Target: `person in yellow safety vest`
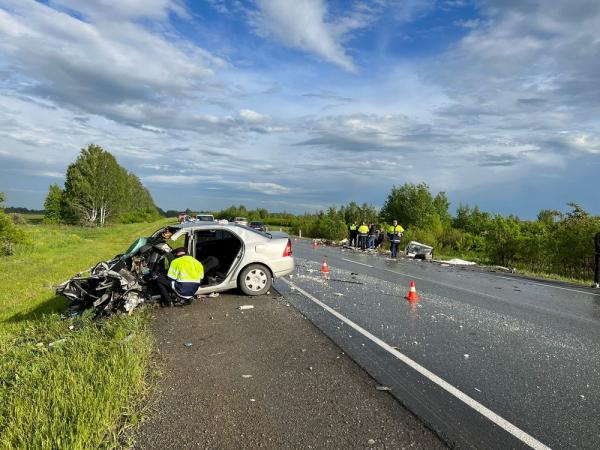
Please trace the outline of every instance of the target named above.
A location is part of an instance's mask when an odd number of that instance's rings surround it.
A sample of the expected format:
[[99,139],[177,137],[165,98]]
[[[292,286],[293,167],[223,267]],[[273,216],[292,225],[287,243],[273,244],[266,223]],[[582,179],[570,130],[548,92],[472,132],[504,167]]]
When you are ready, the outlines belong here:
[[204,276],[204,267],[200,262],[191,256],[187,255],[187,250],[184,246],[173,250],[175,257],[169,265],[167,275],[161,274],[155,279],[160,292],[163,306],[173,306],[170,294],[172,290],[179,298],[183,299],[185,303],[189,304],[200,285],[201,280]]
[[369,232],[369,228],[364,221],[361,226],[358,229],[359,240],[361,249],[364,250],[367,248],[367,240]]
[[390,244],[391,256],[393,258],[397,258],[398,249],[400,242],[402,236],[404,231],[403,227],[399,225],[397,220],[393,220],[393,225],[388,228],[388,236],[390,240]]
[[357,243],[357,226],[353,221],[352,223],[349,227],[349,245],[353,247],[356,247]]

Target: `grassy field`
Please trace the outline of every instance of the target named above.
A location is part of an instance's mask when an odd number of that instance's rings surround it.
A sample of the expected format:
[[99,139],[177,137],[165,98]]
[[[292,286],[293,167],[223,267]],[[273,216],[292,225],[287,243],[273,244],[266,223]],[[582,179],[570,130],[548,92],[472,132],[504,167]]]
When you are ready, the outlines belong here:
[[101,260],[122,252],[136,237],[150,234],[168,221],[154,223],[119,225],[103,229],[87,229],[76,227],[37,225],[22,226],[32,236],[34,244],[28,248],[18,248],[15,256],[0,258],[0,448],[71,449],[108,448],[118,446],[119,431],[139,420],[136,408],[144,391],[151,346],[150,336],[147,329],[148,312],[137,311],[131,316],[120,316],[96,322],[85,316],[75,319],[63,319],[60,314],[67,304],[64,300],[55,296],[52,286]]

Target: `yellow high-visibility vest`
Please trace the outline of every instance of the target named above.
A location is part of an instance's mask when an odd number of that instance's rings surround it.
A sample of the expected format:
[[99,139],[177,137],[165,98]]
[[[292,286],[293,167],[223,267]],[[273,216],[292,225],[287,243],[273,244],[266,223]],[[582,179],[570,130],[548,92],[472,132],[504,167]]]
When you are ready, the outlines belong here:
[[351,230],[349,231],[354,231],[358,228],[357,227],[355,224],[351,224],[353,225],[350,225],[349,229]]
[[369,230],[369,227],[365,225],[361,225],[358,229],[358,232],[362,234],[368,234]]
[[392,234],[396,234],[403,233],[404,231],[403,227],[399,225],[398,224],[395,228],[392,224],[388,229],[388,233]]
[[204,276],[204,269],[202,264],[192,256],[186,255],[174,259],[170,264],[167,276],[171,279],[181,283],[189,282],[200,283],[200,282]]

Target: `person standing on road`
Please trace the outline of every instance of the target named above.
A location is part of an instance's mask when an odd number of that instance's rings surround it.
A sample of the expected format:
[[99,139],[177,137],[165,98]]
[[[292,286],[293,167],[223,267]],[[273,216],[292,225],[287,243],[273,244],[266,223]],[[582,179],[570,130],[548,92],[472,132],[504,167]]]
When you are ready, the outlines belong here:
[[383,245],[384,239],[385,241],[386,235],[385,228],[382,226],[379,227],[375,248],[377,248],[376,249]]
[[191,256],[187,255],[187,250],[184,246],[173,250],[175,257],[171,262],[168,269],[167,275],[159,274],[156,280],[157,286],[161,295],[161,302],[163,306],[172,306],[173,303],[169,292],[174,291],[177,296],[185,301],[185,303],[190,303],[197,290],[204,275],[204,267],[200,262]]
[[374,249],[375,247],[375,242],[377,230],[375,224],[370,224],[369,228],[368,241],[368,248],[370,249]]
[[365,250],[367,246],[367,239],[369,232],[369,228],[364,221],[361,226],[358,229],[360,248],[363,250]]
[[391,256],[393,258],[397,258],[398,249],[400,242],[402,236],[404,231],[403,227],[399,225],[397,220],[393,220],[393,224],[389,228],[388,232],[388,236],[390,240],[390,244]]
[[356,247],[357,232],[357,226],[355,222],[352,222],[350,226],[349,227],[349,245],[353,247]]
[[592,287],[596,288],[600,288],[600,231],[595,236],[595,264],[594,283]]

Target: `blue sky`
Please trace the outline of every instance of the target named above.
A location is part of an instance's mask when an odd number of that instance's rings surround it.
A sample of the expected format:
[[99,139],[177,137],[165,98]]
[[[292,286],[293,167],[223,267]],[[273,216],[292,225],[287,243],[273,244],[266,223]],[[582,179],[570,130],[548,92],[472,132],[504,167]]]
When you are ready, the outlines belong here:
[[41,208],[50,183],[63,183],[65,170],[82,148],[93,142],[112,152],[125,167],[138,174],[163,209],[219,209],[234,203],[300,213],[354,200],[381,206],[392,185],[425,181],[434,192],[446,191],[454,209],[461,201],[487,210],[531,218],[544,208],[565,210],[571,200],[600,215],[598,198],[600,159],[600,3],[594,0],[564,1],[465,0],[351,1],[298,0],[89,0],[85,2],[73,0],[0,0],[0,191],[6,192],[9,205]]

